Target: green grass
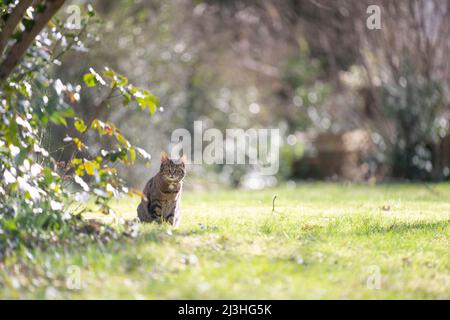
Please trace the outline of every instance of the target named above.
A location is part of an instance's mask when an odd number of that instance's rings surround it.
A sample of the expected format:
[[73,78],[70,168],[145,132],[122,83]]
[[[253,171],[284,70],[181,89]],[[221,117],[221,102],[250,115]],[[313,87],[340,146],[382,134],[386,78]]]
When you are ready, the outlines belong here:
[[[9,258],[0,269],[0,281],[5,284],[0,290],[0,298],[79,298],[220,299],[224,298],[263,299],[379,299],[450,298],[450,185],[442,184],[429,187],[422,185],[385,185],[372,187],[363,185],[317,184],[301,184],[295,189],[281,188],[250,192],[241,190],[200,192],[185,192],[183,200],[183,217],[181,227],[175,230],[163,225],[142,225],[138,239],[113,241],[105,245],[72,246],[44,252],[36,250],[32,256]],[[134,218],[138,199],[127,199],[114,204],[125,218]],[[71,266],[75,266],[80,272],[81,290],[69,290],[66,282],[72,271]],[[379,290],[367,285],[368,278],[379,270],[381,278]],[[272,214],[272,197],[278,195],[275,212]]]

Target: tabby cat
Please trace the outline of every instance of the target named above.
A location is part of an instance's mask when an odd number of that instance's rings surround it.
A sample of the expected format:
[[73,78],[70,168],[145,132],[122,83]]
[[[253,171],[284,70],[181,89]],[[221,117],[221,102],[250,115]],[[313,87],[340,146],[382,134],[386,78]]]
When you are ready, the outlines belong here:
[[171,160],[164,151],[161,155],[161,162],[160,171],[154,177],[149,180],[144,189],[143,193],[144,197],[137,209],[138,217],[141,222],[167,222],[176,227],[180,224],[180,211],[182,188],[183,179],[186,173],[186,157],[182,156],[179,160]]

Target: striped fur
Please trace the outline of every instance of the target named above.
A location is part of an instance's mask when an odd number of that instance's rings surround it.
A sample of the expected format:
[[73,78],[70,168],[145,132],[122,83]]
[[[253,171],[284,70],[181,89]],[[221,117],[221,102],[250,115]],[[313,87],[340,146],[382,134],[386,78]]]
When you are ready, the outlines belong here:
[[143,191],[144,197],[138,207],[137,211],[140,222],[167,222],[174,226],[178,226],[180,222],[180,211],[182,188],[183,180],[186,171],[185,164],[186,160],[184,156],[179,160],[175,161],[168,158],[167,154],[163,153],[161,157],[161,164],[160,171],[152,178],[147,183]]

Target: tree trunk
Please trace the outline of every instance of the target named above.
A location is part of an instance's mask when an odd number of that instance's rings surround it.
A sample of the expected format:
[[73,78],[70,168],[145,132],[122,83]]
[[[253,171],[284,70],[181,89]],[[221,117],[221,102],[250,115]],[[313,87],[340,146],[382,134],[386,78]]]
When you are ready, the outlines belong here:
[[[23,32],[20,40],[15,43],[7,53],[6,57],[0,65],[0,83],[5,81],[13,71],[35,38],[46,25],[59,9],[64,4],[65,0],[48,0],[44,2],[44,10],[35,17],[34,24],[31,29],[31,30]],[[27,0],[22,0],[19,2],[27,2]],[[2,31],[2,37],[4,36]],[[22,4],[19,3],[18,6]]]
[[33,1],[31,0],[21,0],[14,8],[11,13],[6,19],[4,23],[3,29],[0,35],[0,57],[2,56],[8,40],[11,36],[19,23],[23,17],[24,14]]

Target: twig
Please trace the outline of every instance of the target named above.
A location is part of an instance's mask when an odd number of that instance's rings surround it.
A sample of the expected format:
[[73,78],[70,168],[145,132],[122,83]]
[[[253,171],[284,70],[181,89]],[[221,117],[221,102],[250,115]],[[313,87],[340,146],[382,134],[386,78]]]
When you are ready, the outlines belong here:
[[272,199],[272,213],[276,212],[275,211],[275,200],[277,199],[277,195],[274,195]]

